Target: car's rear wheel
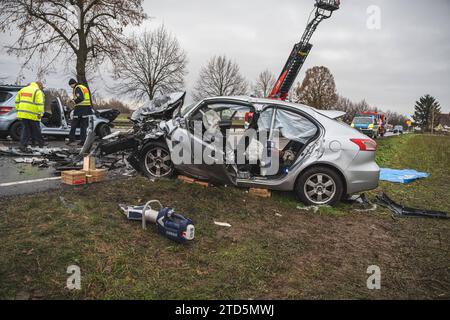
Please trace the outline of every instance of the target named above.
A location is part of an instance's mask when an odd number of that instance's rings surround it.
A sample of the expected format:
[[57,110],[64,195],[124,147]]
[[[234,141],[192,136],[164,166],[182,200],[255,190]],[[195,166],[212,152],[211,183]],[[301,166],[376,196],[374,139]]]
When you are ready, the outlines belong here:
[[342,197],[344,189],[342,179],[333,169],[326,167],[314,167],[305,171],[298,180],[295,189],[297,197],[306,205],[327,205],[334,206]]
[[141,167],[143,172],[147,177],[152,178],[167,178],[172,176],[174,172],[174,166],[171,160],[171,156],[169,150],[165,144],[158,142],[157,142],[146,145],[141,152]]
[[22,124],[19,120],[11,125],[9,133],[11,137],[14,141],[20,141],[21,134],[22,128]]

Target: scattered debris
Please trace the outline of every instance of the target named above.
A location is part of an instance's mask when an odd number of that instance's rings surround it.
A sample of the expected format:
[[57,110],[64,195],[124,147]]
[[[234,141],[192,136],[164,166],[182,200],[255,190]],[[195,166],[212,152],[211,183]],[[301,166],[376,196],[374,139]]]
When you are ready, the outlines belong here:
[[54,156],[63,155],[65,156],[71,154],[70,150],[69,149],[61,148],[50,148],[46,147],[42,148],[35,147],[37,148],[30,148],[30,152],[24,152],[19,149],[20,148],[14,147],[0,147],[0,155],[5,156],[18,156],[23,157],[28,156],[26,157],[41,156]]
[[233,226],[232,225],[228,223],[214,221],[214,224],[218,226],[225,227],[229,228]]
[[345,199],[344,198],[344,202],[350,204],[355,205],[359,206],[353,210],[360,213],[372,212],[377,210],[378,206],[375,204],[371,203],[366,194],[364,192],[363,194],[350,196],[349,198]]
[[[146,229],[146,223],[148,222],[156,224],[159,233],[172,240],[181,243],[185,243],[194,239],[195,235],[195,228],[192,220],[178,214],[171,208],[164,208],[158,200],[153,200],[148,202],[143,206],[131,206],[122,204],[118,204],[120,208],[129,220],[138,221],[142,221],[143,228]],[[152,204],[156,204],[159,206],[159,210],[153,210],[151,206]]]
[[18,158],[14,159],[15,163],[19,163],[30,164],[34,166],[36,166],[40,168],[48,168],[49,166],[50,161],[48,159],[42,158],[33,157],[31,158]]
[[392,212],[394,217],[417,217],[430,218],[445,219],[449,219],[450,215],[447,213],[438,211],[417,209],[405,207],[396,203],[388,197],[385,193],[381,193],[381,194],[377,196],[377,200],[380,205],[388,209]]
[[373,205],[369,208],[365,209],[355,209],[356,212],[363,213],[376,211],[378,208],[379,207],[375,204],[371,204]]
[[21,157],[16,159],[15,158],[16,163],[28,163],[43,168],[47,168],[51,165],[55,167],[56,171],[63,171],[67,170],[80,169],[81,167],[77,165],[81,160],[78,155],[78,152],[73,150],[62,148],[31,148],[29,152],[22,152],[19,148],[13,147],[0,147],[0,156],[17,157]]
[[366,194],[364,193],[363,193],[359,195],[353,195],[343,200],[344,202],[352,204],[356,203],[357,204],[366,205],[370,205],[370,201],[368,199]]
[[297,207],[297,209],[309,211],[314,211],[312,212],[316,213],[320,210],[320,206],[310,206],[308,207]]
[[401,170],[382,168],[380,174],[380,180],[383,181],[406,184],[410,183],[418,179],[430,177],[428,173],[419,172],[415,170]]
[[40,161],[45,159],[41,158],[38,158],[35,157],[31,158],[17,158],[13,160],[17,163],[24,163],[31,164],[35,161]]

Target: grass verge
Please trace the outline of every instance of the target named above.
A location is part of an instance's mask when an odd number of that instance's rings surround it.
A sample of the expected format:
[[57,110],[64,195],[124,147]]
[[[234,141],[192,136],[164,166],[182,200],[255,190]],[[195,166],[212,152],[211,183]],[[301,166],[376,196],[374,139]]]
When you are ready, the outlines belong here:
[[[351,205],[341,204],[336,208],[322,208],[317,212],[307,210],[289,194],[277,193],[270,199],[255,198],[243,190],[232,188],[208,188],[167,180],[152,183],[142,177],[73,188],[67,187],[47,193],[0,200],[0,298],[51,299],[249,299],[313,299],[450,298],[450,224],[446,221],[419,219],[392,219],[387,211],[381,209],[367,213],[356,212]],[[381,184],[380,188],[407,205],[450,211],[449,162],[450,138],[406,135],[382,140],[377,161],[384,167],[417,169],[430,172],[432,177],[407,185]],[[158,235],[155,230],[142,231],[139,223],[128,222],[118,209],[118,203],[139,204],[151,199],[158,199],[195,221],[197,233],[195,242],[185,246],[176,244]],[[82,291],[65,290],[67,266],[80,265]],[[366,289],[367,269],[371,264],[380,266],[382,273],[382,289],[374,291]],[[215,226],[213,220],[231,223],[231,229]]]

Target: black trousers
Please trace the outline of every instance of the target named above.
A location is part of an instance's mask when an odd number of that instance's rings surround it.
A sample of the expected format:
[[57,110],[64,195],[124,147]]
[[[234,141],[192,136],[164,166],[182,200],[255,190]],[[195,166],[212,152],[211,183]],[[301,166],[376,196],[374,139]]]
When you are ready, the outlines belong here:
[[22,127],[20,143],[24,147],[28,146],[28,143],[30,139],[30,137],[33,141],[38,143],[39,147],[43,147],[44,145],[44,141],[42,137],[40,123],[39,121],[35,121],[27,119],[22,119],[21,121]]
[[77,127],[78,128],[80,128],[80,137],[81,143],[84,143],[86,139],[87,134],[87,130],[89,122],[89,119],[86,115],[85,117],[79,116],[74,116],[74,117],[71,124],[71,128],[69,136],[69,140],[71,141],[75,141],[76,139],[75,135]]

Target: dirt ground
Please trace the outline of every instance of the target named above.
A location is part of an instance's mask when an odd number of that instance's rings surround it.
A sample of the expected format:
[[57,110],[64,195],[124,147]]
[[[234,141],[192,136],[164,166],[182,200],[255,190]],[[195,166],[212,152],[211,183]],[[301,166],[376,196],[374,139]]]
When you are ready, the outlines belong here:
[[[233,188],[206,188],[173,180],[150,182],[142,177],[79,187],[63,187],[55,191],[0,200],[0,299],[75,299],[321,299],[450,299],[450,224],[449,220],[413,219],[393,219],[387,210],[379,208],[371,212],[359,212],[357,206],[342,204],[335,208],[322,207],[317,213],[304,207],[290,194],[276,193],[268,200],[249,195],[245,190]],[[446,157],[450,138],[411,136],[394,138],[381,143],[378,162],[384,166],[430,170],[432,177],[407,186],[382,183],[380,187],[398,201],[407,204],[450,212],[449,168],[445,160],[434,166],[424,167],[436,157]],[[140,204],[152,199],[158,199],[196,222],[196,240],[188,245],[178,245],[158,235],[155,230],[142,231],[139,223],[128,222],[118,209],[118,203]],[[71,265],[79,265],[82,277],[80,291],[68,291],[65,287],[67,277],[66,268]],[[367,268],[375,264],[381,268],[381,290],[368,290],[366,283],[368,277]],[[214,225],[214,221],[229,222],[233,227],[227,228]],[[414,157],[406,154],[411,146],[417,146]],[[429,148],[433,148],[435,154],[431,156]],[[371,199],[379,190],[370,193]]]

